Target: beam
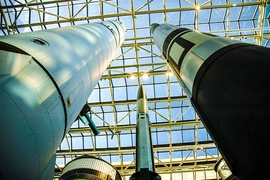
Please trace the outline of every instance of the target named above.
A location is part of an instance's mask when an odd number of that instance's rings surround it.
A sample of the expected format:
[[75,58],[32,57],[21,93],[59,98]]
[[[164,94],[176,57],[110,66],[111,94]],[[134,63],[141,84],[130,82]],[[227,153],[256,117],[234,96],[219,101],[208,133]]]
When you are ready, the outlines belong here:
[[[91,107],[96,107],[107,106],[111,106],[111,103],[109,102],[97,102],[93,103],[89,102],[88,105]],[[116,106],[123,105],[136,104],[136,100],[129,100],[127,101],[115,101],[114,104]],[[168,98],[149,98],[148,101],[150,103],[164,102],[168,102]],[[182,101],[187,100],[189,99],[185,96],[178,96],[176,97],[170,97],[170,101]]]
[[[188,11],[192,10],[196,10],[196,7],[189,6],[191,7],[179,8],[170,8],[165,10],[165,9],[148,10],[146,11],[135,11],[131,13],[133,13],[133,16],[145,14],[163,13],[166,11],[167,13],[170,12]],[[201,9],[205,9],[222,8],[238,7],[256,5],[261,5],[261,2],[244,2],[246,3],[228,4],[223,4],[208,6],[202,6]],[[54,21],[42,22],[42,25],[45,25],[63,23],[70,22],[71,20],[74,22],[83,20],[87,20],[100,19],[100,15],[95,15],[93,16],[81,17],[69,19],[56,20]],[[124,16],[128,16],[132,15],[130,12],[120,12],[122,13],[108,14],[103,14],[102,17],[104,18],[119,17]],[[16,26],[15,28],[21,28],[33,26],[40,26],[40,23],[31,23],[27,24],[21,24]],[[13,7],[15,6],[3,6],[5,7],[0,7],[0,9],[14,8]],[[19,5],[18,7],[22,7],[26,6],[24,3],[23,5]]]
[[[62,156],[68,156],[75,155],[77,156],[85,154],[96,155],[104,155],[104,154],[108,155],[111,154],[109,155],[117,154],[115,155],[126,154],[131,154],[136,152],[136,151],[135,147],[128,147],[124,149],[110,148],[105,148],[101,150],[97,148],[96,150],[88,149],[80,149],[71,151],[67,150],[59,150],[55,153],[57,157]],[[207,141],[206,143],[194,145],[175,145],[171,147],[167,146],[154,146],[153,151],[154,152],[167,151],[172,152],[170,151],[188,150],[197,149],[214,148],[216,147],[214,143],[211,141]]]
[[[202,125],[202,122],[200,121],[193,120],[189,121],[182,121],[174,123],[175,122],[163,123],[152,123],[149,127],[154,129],[157,128],[167,128],[178,127],[189,126],[193,126]],[[99,126],[98,128],[100,132],[106,132],[110,129],[108,128],[112,128],[116,131],[123,131],[134,130],[136,129],[136,125],[134,124],[135,125],[130,125],[112,126],[113,127],[105,126]],[[86,128],[71,128],[68,133],[73,134],[79,133],[83,133],[90,132],[90,130],[87,126]]]

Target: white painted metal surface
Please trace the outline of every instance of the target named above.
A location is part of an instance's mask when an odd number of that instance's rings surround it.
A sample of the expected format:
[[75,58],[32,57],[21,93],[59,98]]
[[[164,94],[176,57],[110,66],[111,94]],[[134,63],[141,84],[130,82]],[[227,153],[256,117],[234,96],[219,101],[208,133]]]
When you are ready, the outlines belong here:
[[[107,21],[109,22],[95,23],[73,27],[69,27],[1,37],[0,41],[1,47],[0,66],[0,131],[1,143],[0,158],[2,162],[0,166],[0,173],[3,178],[10,179],[40,179],[41,175],[55,153],[65,134],[71,125],[76,119],[80,111],[105,70],[109,65],[114,55],[124,40],[125,30],[121,23],[116,21]],[[15,166],[17,173],[14,173]]]

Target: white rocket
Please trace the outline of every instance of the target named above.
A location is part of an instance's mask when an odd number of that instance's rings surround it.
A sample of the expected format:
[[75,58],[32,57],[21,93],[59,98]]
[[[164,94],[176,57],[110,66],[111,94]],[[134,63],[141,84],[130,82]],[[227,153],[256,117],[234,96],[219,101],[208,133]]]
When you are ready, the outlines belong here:
[[54,173],[55,160],[54,155],[63,138],[78,115],[103,73],[109,65],[113,57],[123,42],[126,30],[120,22],[116,21],[104,21],[104,22],[53,29],[0,37],[0,145],[0,179],[44,179]]

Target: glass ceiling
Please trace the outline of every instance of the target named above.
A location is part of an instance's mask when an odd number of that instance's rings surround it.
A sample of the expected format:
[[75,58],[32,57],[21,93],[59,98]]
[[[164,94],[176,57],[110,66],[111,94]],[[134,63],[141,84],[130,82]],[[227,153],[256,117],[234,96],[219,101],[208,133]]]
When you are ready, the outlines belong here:
[[55,179],[58,179],[62,169],[69,161],[80,155],[87,154],[98,156],[114,165],[119,171],[124,179],[128,179],[135,172],[135,146],[136,100],[138,85],[142,84],[147,92],[153,145],[156,170],[161,176],[163,180],[176,179],[215,179],[219,177],[213,169],[215,164],[221,157],[211,138],[204,127],[188,99],[167,65],[161,53],[153,42],[149,29],[151,23],[166,23],[211,33],[249,43],[270,47],[269,40],[269,9],[267,0],[107,0],[1,0],[0,8],[1,12],[1,36],[7,35],[88,23],[106,20],[120,20],[127,29],[126,40],[88,99],[88,103],[91,108],[90,115],[101,133],[95,136],[89,127],[85,125],[79,120],[75,121],[56,153]]

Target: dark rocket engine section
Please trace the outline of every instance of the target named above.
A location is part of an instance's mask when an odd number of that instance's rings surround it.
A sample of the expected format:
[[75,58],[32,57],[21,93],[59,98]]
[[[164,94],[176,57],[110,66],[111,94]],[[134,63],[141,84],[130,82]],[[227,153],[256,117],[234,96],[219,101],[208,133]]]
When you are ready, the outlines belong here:
[[155,42],[163,54],[167,61],[193,105],[233,174],[240,179],[256,179],[268,171],[269,153],[265,146],[270,136],[270,80],[270,49],[268,48],[241,42],[217,36],[167,24],[153,24],[151,30]]

